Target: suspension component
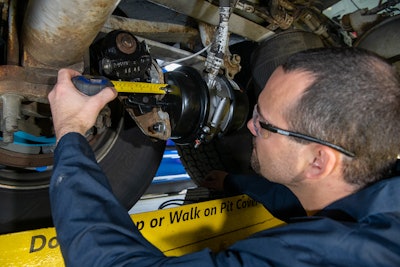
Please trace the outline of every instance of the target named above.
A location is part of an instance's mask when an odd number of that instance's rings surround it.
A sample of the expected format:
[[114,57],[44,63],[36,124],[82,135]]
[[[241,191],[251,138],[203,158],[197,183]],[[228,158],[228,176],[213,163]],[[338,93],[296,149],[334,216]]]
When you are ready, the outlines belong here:
[[14,140],[14,133],[18,131],[18,121],[20,118],[20,108],[23,97],[18,95],[14,94],[7,93],[2,95],[1,96],[3,108],[1,126],[3,138],[3,143],[12,143]]

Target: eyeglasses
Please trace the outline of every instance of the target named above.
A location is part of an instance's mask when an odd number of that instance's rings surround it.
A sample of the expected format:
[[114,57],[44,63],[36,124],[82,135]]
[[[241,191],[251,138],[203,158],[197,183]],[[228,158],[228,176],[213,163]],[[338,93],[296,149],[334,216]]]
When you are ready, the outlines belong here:
[[286,130],[276,127],[271,124],[266,120],[262,118],[258,110],[258,106],[257,103],[254,107],[252,119],[253,123],[253,126],[257,136],[265,138],[268,138],[268,134],[262,134],[259,129],[261,128],[273,133],[277,133],[286,136],[290,136],[298,138],[323,145],[327,146],[336,150],[350,157],[355,157],[355,154],[341,147],[331,143],[303,134]]

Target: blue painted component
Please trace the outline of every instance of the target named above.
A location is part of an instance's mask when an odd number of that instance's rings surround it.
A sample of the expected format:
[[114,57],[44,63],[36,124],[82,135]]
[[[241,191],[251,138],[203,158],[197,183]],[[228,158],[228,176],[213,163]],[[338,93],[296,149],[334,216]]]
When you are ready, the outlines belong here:
[[[167,148],[164,153],[163,158],[160,165],[155,177],[154,176],[153,182],[154,184],[173,182],[190,180],[190,178],[183,166],[181,162],[180,157],[176,149],[174,149],[175,143],[171,140],[167,140]],[[25,146],[51,146],[56,144],[56,138],[54,137],[35,136],[23,131],[18,131],[14,133],[14,144]],[[42,172],[48,170],[46,165],[42,167],[37,167],[35,171]],[[1,136],[0,140],[2,140]]]
[[48,170],[48,167],[47,166],[43,166],[41,167],[37,167],[34,169],[38,172],[43,172]]
[[[55,145],[56,141],[56,137],[35,136],[25,132],[21,131],[18,131],[14,133],[14,144],[20,145],[23,146],[50,146]],[[1,136],[0,140],[2,140]]]
[[174,145],[173,141],[167,140],[167,148],[164,153],[163,158],[160,165],[155,177],[154,178],[152,183],[155,184],[190,180],[190,178],[183,166],[181,162],[180,157],[176,149],[174,149]]
[[185,174],[186,172],[180,160],[180,158],[176,150],[166,150],[164,153],[160,166],[156,174],[156,176],[162,176],[176,174]]
[[166,142],[166,146],[167,148],[170,147],[170,148],[175,146],[175,143],[170,139],[169,138]]

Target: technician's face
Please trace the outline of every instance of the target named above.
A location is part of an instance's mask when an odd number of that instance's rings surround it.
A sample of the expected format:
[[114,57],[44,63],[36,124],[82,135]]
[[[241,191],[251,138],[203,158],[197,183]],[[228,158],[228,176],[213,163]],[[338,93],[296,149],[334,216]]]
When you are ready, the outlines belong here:
[[253,141],[253,149],[251,163],[254,170],[271,181],[283,184],[289,184],[300,178],[302,169],[301,163],[297,160],[301,155],[302,149],[302,145],[285,136],[275,133],[270,132],[260,127],[259,120],[266,122],[283,129],[288,129],[288,125],[283,114],[292,105],[296,103],[304,90],[312,83],[313,79],[311,75],[307,73],[296,71],[285,73],[280,66],[272,75],[258,98],[257,107],[253,114],[253,118],[246,124],[248,128],[254,136]]

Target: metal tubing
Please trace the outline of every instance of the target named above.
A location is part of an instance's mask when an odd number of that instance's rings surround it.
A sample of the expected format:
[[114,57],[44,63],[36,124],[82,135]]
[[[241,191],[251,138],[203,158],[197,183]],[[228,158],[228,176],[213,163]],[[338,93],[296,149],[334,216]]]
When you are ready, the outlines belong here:
[[223,58],[225,54],[228,43],[229,33],[228,29],[229,19],[231,14],[232,8],[228,7],[221,6],[219,9],[220,18],[220,22],[217,30],[215,35],[215,39],[207,58],[206,63],[206,70],[208,73],[208,79],[207,84],[209,89],[213,89],[215,85],[215,80],[223,63]]
[[[204,22],[214,25],[218,25],[219,20],[218,11],[218,7],[212,4],[207,1],[199,0],[149,0],[151,2],[165,6],[170,8],[178,12],[189,16]],[[251,40],[258,42],[266,39],[276,33],[258,24],[241,17],[236,14],[232,14],[229,23],[229,30],[233,33],[237,34]]]
[[79,63],[82,59],[86,50],[95,38],[120,1],[120,0],[49,0],[30,0],[28,4],[26,15],[24,20],[23,35],[24,52],[28,53],[36,61],[44,65],[55,67],[64,67]]
[[229,100],[227,97],[223,97],[225,98],[222,98],[217,107],[217,108],[214,113],[213,116],[211,123],[211,126],[214,128],[218,128],[221,123],[222,119],[223,119],[225,114],[224,112],[229,104]]

